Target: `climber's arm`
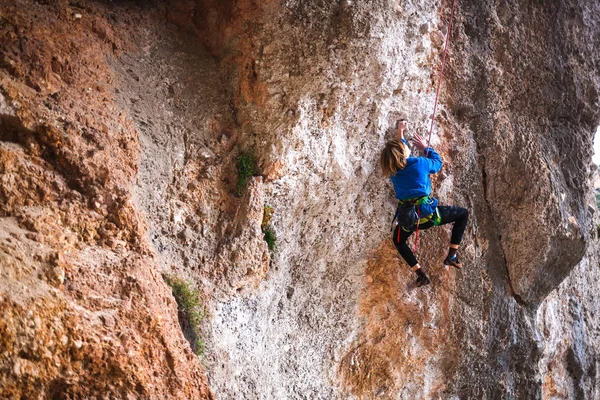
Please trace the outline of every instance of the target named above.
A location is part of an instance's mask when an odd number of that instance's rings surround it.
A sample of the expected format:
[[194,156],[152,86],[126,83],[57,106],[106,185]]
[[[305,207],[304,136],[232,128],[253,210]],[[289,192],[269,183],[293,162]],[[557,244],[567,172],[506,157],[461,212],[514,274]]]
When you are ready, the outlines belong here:
[[430,164],[430,173],[436,173],[440,171],[442,167],[443,163],[441,157],[433,148],[429,147],[429,148],[425,150],[425,154]]
[[402,119],[402,120],[397,121],[398,139],[402,141],[404,141],[404,131],[406,130],[408,123],[407,121]]

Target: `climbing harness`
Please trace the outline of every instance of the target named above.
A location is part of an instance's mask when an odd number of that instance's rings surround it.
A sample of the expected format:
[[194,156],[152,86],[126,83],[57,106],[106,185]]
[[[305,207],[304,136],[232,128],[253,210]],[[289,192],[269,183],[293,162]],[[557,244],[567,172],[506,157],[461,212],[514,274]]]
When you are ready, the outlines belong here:
[[434,108],[432,116],[427,148],[426,151],[425,156],[427,156],[429,151],[434,123],[435,116],[437,108],[439,93],[441,86],[447,51],[452,25],[455,5],[456,0],[453,0],[449,24],[446,36],[443,55],[441,68],[436,92],[436,96],[434,104]]
[[419,226],[428,222],[432,222],[433,226],[438,226],[441,222],[441,218],[437,206],[434,212],[424,217],[421,217],[420,210],[420,206],[430,202],[429,196],[424,196],[419,198],[399,200],[396,212],[392,221],[392,229],[395,221],[397,220],[398,222],[397,243],[400,241],[400,229],[401,229],[408,233],[414,229],[416,234],[414,247],[415,254],[418,246],[419,232]]
[[427,204],[429,200],[429,196],[425,196],[417,198],[402,200],[398,200],[398,203],[396,213],[392,222],[392,225],[396,220],[400,226],[408,229],[412,229],[419,221],[420,217],[417,211],[420,205]]
[[[437,207],[436,206],[435,212],[430,214],[429,215],[419,219],[418,224],[418,225],[422,225],[428,222],[430,222],[435,226],[439,226],[441,222],[441,216]],[[411,230],[412,229],[407,229],[403,227],[402,229],[406,232],[410,232]],[[417,224],[415,224],[416,228]]]

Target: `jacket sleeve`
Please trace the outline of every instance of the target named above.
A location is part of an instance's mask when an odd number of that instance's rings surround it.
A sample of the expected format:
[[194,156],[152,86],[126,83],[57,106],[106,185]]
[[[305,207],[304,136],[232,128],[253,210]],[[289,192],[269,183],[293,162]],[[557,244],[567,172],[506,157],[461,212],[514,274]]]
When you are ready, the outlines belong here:
[[427,159],[429,166],[429,173],[436,173],[440,171],[442,167],[443,163],[441,158],[440,156],[433,148],[429,147],[430,148],[425,149]]

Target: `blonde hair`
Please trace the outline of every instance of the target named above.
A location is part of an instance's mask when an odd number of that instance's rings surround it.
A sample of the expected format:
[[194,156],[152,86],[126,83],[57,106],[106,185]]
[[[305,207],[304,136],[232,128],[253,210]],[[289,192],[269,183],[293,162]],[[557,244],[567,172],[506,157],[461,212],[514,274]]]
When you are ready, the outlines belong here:
[[381,154],[381,165],[384,175],[395,174],[399,170],[403,169],[407,166],[406,160],[408,156],[408,149],[406,145],[398,139],[393,139],[395,140],[388,141]]

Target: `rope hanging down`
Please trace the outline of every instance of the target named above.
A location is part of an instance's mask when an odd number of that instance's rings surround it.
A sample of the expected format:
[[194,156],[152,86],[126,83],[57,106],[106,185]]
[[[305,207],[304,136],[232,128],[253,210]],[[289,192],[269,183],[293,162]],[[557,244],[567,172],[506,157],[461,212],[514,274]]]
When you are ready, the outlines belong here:
[[443,75],[446,57],[449,40],[452,26],[454,10],[455,6],[456,0],[453,0],[451,11],[450,20],[447,31],[446,36],[443,55],[441,68],[438,83],[434,105],[433,113],[431,119],[431,123],[426,154],[427,157],[429,149],[432,134],[433,130],[435,116],[437,108],[439,93],[441,86]]
[[[434,105],[433,113],[431,119],[431,123],[427,146],[425,156],[427,157],[429,151],[433,129],[436,111],[439,97],[439,93],[441,86],[446,58],[448,45],[452,26],[454,10],[455,6],[456,0],[453,0],[452,4],[451,11],[450,19],[446,35],[444,48],[441,68],[438,83]],[[419,226],[417,222],[415,242],[413,253],[417,254],[419,234]]]

